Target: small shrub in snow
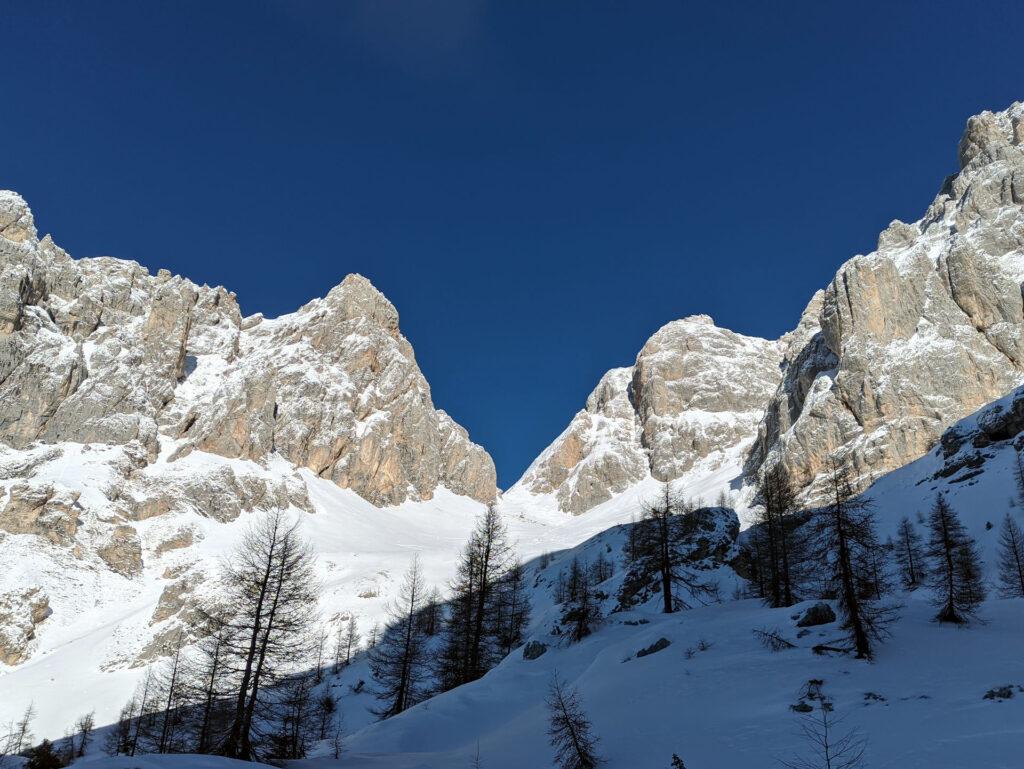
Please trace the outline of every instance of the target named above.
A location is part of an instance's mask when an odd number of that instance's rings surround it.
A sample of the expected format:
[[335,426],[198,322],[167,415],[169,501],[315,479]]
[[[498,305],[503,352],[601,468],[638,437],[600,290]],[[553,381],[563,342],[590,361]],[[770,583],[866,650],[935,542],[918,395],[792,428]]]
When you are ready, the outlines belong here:
[[757,639],[767,649],[772,652],[777,652],[789,649],[797,648],[796,645],[784,638],[778,629],[773,630],[761,629],[755,629],[753,633]]
[[826,697],[821,697],[816,713],[813,707],[795,708],[801,715],[800,730],[808,746],[807,754],[780,763],[789,769],[856,769],[864,766],[864,757],[867,743],[865,738],[856,730],[851,730],[841,734],[836,734],[836,728],[843,720],[835,715],[832,703]]

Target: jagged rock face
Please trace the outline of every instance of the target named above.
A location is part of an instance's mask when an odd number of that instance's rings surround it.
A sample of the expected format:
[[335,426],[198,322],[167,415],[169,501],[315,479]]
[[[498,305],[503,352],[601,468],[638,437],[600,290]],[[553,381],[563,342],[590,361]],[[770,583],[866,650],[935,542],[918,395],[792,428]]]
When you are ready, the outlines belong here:
[[429,500],[438,484],[483,501],[494,498],[496,487],[494,467],[486,451],[470,442],[465,431],[432,405],[429,386],[416,365],[411,346],[398,331],[398,315],[394,307],[364,278],[350,275],[323,300],[314,300],[294,314],[256,324],[243,334],[240,360],[217,389],[204,392],[181,413],[182,433],[190,446],[227,456],[259,459],[271,451],[357,492],[376,505],[397,504],[408,498]]
[[650,475],[660,480],[673,480],[694,467],[695,463],[750,439],[779,380],[782,350],[779,343],[741,335],[716,326],[708,316],[695,316],[665,325],[644,345],[633,367],[608,371],[569,426],[526,472],[517,485],[535,494],[555,494],[561,509],[578,515]]
[[555,494],[561,509],[576,514],[584,512],[645,477],[649,471],[647,455],[641,444],[639,419],[630,399],[630,388],[633,377],[633,368],[619,368],[608,371],[588,398],[585,409],[577,413],[567,428],[529,468],[517,485],[536,494]]
[[242,319],[235,297],[221,288],[202,287],[163,271],[153,276],[136,263],[108,258],[73,260],[48,237],[38,241],[29,208],[16,194],[0,192],[0,440],[19,449],[38,441],[143,445],[148,462],[157,458],[161,436],[178,441],[175,458],[195,450],[262,461],[274,452],[381,505],[430,497],[439,485],[486,502],[496,495],[494,463],[448,415],[434,409],[427,384],[415,362],[411,347],[398,330],[398,312],[364,277],[352,275],[323,298],[277,320]]
[[91,608],[83,594],[108,603],[111,596],[138,597],[155,580],[170,580],[153,612],[154,632],[143,649],[131,644],[106,658],[107,666],[137,665],[174,649],[180,638],[195,639],[195,607],[211,577],[199,557],[207,526],[222,526],[251,511],[315,512],[300,468],[308,468],[380,506],[430,498],[438,485],[485,502],[496,497],[495,472],[491,458],[444,412],[435,410],[410,346],[399,331],[397,310],[364,278],[352,275],[327,295],[280,319],[242,318],[235,297],[223,289],[200,286],[162,270],[154,277],[137,263],[108,258],[74,260],[47,237],[38,239],[29,207],[14,193],[0,191],[0,664],[18,665],[34,652],[37,617],[32,589],[43,586],[57,626],[72,623]]
[[35,628],[51,615],[48,596],[37,588],[32,588],[21,592],[11,592],[0,594],[0,663],[7,665],[16,665],[29,657],[32,643],[36,636]]
[[1003,113],[984,113],[971,119],[960,145],[961,171],[947,181],[923,218],[914,224],[894,222],[880,235],[877,252],[844,263],[829,286],[812,300],[797,330],[789,336],[783,381],[770,404],[747,470],[754,472],[765,463],[781,462],[794,482],[812,499],[830,456],[838,456],[862,488],[878,476],[926,454],[949,424],[1024,382],[1024,306],[1020,292],[1024,268],[1024,105],[1016,104]]
[[0,513],[0,529],[11,534],[32,534],[46,538],[53,544],[68,545],[74,542],[81,508],[78,504],[79,494],[45,484],[16,483],[10,489],[8,502]]
[[632,384],[633,397],[642,426],[642,443],[649,452],[652,475],[661,481],[672,480],[693,467],[696,462],[714,452],[724,450],[750,437],[763,414],[767,402],[780,380],[781,349],[778,343],[743,335],[715,326],[710,317],[701,315],[668,324],[651,337],[637,357]]
[[707,456],[756,438],[746,462],[747,477],[755,477],[765,464],[781,463],[807,502],[818,499],[820,482],[832,457],[849,470],[858,488],[928,452],[948,425],[1024,382],[1024,207],[1024,105],[1019,103],[1000,113],[984,113],[970,119],[959,149],[960,171],[946,182],[922,219],[912,224],[895,221],[880,235],[876,252],[848,260],[827,287],[813,296],[795,329],[776,342],[746,338],[718,328],[701,316],[670,324],[653,336],[638,356],[628,384],[609,375],[595,394],[615,381],[622,409],[609,416],[589,405],[529,469],[518,485],[532,493],[555,493],[561,509],[579,513],[621,491],[649,473],[662,481],[677,478]]

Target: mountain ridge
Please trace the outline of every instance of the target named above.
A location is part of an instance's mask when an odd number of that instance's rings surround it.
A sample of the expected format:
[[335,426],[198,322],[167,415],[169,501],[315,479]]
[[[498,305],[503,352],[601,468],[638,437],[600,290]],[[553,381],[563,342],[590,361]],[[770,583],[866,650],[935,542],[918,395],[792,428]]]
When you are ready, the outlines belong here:
[[[773,341],[742,336],[755,349],[745,360],[757,383],[748,393],[727,365],[741,350],[716,361],[714,349],[699,353],[700,334],[683,334],[659,346],[684,362],[663,376],[655,367],[649,382],[630,381],[626,395],[643,430],[639,447],[624,429],[613,446],[593,441],[593,457],[585,450],[590,402],[512,488],[518,493],[553,494],[560,508],[578,515],[644,476],[643,468],[662,481],[679,477],[693,459],[674,464],[665,458],[688,456],[705,459],[737,445],[742,431],[719,430],[697,438],[693,431],[674,430],[671,422],[698,411],[686,400],[674,404],[661,397],[671,385],[700,389],[702,378],[717,377],[723,397],[718,413],[727,413],[730,399],[761,415],[741,440],[749,443],[744,469],[732,490],[755,483],[762,469],[779,464],[807,503],[818,499],[824,467],[832,456],[850,470],[857,489],[926,453],[951,423],[1024,382],[1024,309],[1020,289],[1024,266],[1024,103],[1016,102],[1001,112],[985,112],[970,118],[958,146],[959,172],[948,177],[921,219],[911,225],[895,220],[878,236],[878,248],[870,254],[853,256],[839,267],[833,280],[810,298],[795,328]],[[642,365],[667,329],[679,323],[732,335],[705,316],[690,316],[656,331],[637,355],[633,370]],[[607,386],[606,375],[594,393]]]

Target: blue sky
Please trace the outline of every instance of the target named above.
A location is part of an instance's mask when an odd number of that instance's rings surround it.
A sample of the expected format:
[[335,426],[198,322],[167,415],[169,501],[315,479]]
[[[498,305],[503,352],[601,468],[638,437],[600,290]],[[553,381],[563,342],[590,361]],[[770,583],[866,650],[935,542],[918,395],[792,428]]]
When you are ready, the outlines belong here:
[[235,290],[245,313],[281,314],[325,293],[349,272],[362,272],[394,302],[439,406],[449,411],[493,455],[505,487],[569,421],[606,368],[630,364],[647,337],[669,320],[702,311],[737,331],[774,337],[793,327],[806,301],[850,255],[872,250],[878,233],[892,218],[917,219],[956,164],[956,144],[968,115],[1024,98],[1021,12],[1016,3],[898,3],[409,2],[9,2],[0,16],[3,91],[0,139],[5,150],[0,185],[22,192],[34,208],[38,225],[76,256],[110,254]]

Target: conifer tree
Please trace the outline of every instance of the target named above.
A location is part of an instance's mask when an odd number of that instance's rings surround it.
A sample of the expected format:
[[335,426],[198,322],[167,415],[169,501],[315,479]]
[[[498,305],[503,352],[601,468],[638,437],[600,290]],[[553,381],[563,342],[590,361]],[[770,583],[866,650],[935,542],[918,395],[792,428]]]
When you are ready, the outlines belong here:
[[590,564],[590,575],[592,583],[595,585],[601,584],[613,576],[613,570],[611,562],[608,560],[603,551],[599,551],[597,556],[594,561]]
[[928,525],[930,534],[926,552],[930,562],[929,583],[934,595],[934,603],[940,608],[935,618],[940,622],[962,624],[967,623],[985,597],[985,589],[982,581],[980,564],[973,539],[969,537],[956,513],[941,494],[937,498],[929,514]]
[[426,697],[426,683],[429,674],[426,638],[418,620],[418,615],[426,596],[419,569],[418,559],[414,558],[406,575],[399,595],[389,612],[389,622],[377,644],[370,653],[370,667],[377,686],[377,698],[383,704],[373,712],[383,719],[399,714]]
[[53,745],[49,739],[44,739],[40,744],[26,751],[27,759],[24,765],[25,769],[61,769],[65,764],[58,753],[54,749]]
[[523,642],[530,615],[530,605],[526,587],[525,571],[520,561],[516,557],[500,582],[497,624],[497,640],[501,655],[506,656]]
[[1024,598],[1024,532],[1008,513],[1002,524],[998,546],[998,566],[1000,586],[1000,595],[1004,597],[1011,597]]
[[91,711],[77,719],[75,727],[78,738],[78,746],[76,750],[72,744],[74,754],[78,757],[83,757],[91,740],[93,731],[95,727],[95,711]]
[[893,549],[903,587],[907,590],[913,590],[920,586],[925,578],[926,566],[921,537],[916,528],[908,517],[903,517],[898,527],[897,538],[893,545]]
[[315,650],[314,683],[319,683],[323,680],[324,670],[326,664],[327,654],[328,633],[326,627],[321,626],[317,631],[314,637],[313,646]]
[[[436,671],[439,688],[444,691],[479,678],[498,662],[509,639],[502,640],[508,627],[509,583],[521,583],[522,576],[516,577],[516,561],[503,523],[495,506],[491,504],[481,516],[463,551],[452,583],[447,615],[443,624],[443,635]],[[515,586],[517,607],[515,615],[520,618],[528,616],[525,591]],[[520,621],[513,618],[513,627]]]
[[1024,455],[1019,449],[1015,453],[1014,474],[1017,491],[1017,501],[1024,505]]
[[591,581],[591,570],[582,568],[575,557],[570,567],[567,591],[568,598],[564,605],[560,623],[567,628],[568,636],[571,642],[578,642],[592,633],[601,620],[602,612]]
[[321,740],[327,739],[338,710],[338,706],[336,698],[328,691],[320,694],[317,698],[315,704],[315,708],[317,716],[318,730],[318,739]]
[[27,749],[32,744],[34,737],[32,731],[32,724],[36,715],[34,704],[30,702],[21,716],[16,723],[12,731],[10,741],[10,753],[16,755]]
[[191,693],[190,698],[195,704],[195,753],[211,753],[225,732],[227,719],[229,715],[229,682],[225,673],[229,627],[217,619],[207,616],[208,633],[197,646],[195,662],[189,667],[189,676],[186,680]]
[[227,598],[225,623],[228,628],[224,671],[232,680],[233,713],[220,749],[226,756],[248,760],[256,759],[258,740],[266,720],[258,717],[261,710],[270,705],[269,691],[274,682],[286,678],[307,655],[309,648],[309,631],[316,617],[317,586],[311,550],[300,538],[296,524],[290,525],[282,512],[272,512],[246,532],[240,545],[226,563],[222,580]]
[[134,698],[122,707],[118,720],[107,733],[105,740],[105,751],[109,756],[128,755],[131,746],[132,726],[134,715]]
[[548,734],[551,746],[555,749],[555,764],[561,769],[594,769],[604,762],[597,752],[598,739],[592,734],[593,728],[582,707],[578,693],[566,683],[559,678],[556,671],[552,678],[546,703],[549,711],[549,725]]
[[756,521],[761,530],[759,546],[762,551],[761,567],[765,584],[766,599],[772,607],[791,606],[795,601],[795,587],[794,560],[797,556],[796,529],[791,518],[796,497],[781,465],[777,464],[764,473],[759,483],[759,492],[763,503],[763,507]]
[[144,680],[137,687],[130,711],[134,714],[134,724],[127,755],[134,756],[139,749],[144,727],[148,728],[152,723],[155,711],[152,696],[154,688],[153,669],[148,667]]
[[[855,496],[845,470],[833,458],[828,479],[830,503],[816,512],[814,526],[819,548],[819,560],[831,591],[836,595],[844,629],[848,634],[856,657],[871,659],[874,645],[886,635],[886,626],[894,617],[894,608],[883,604],[878,597],[886,590],[873,566],[879,546],[874,529],[873,508],[869,501]],[[874,588],[865,594],[864,585]]]
[[352,613],[345,624],[339,627],[335,650],[335,659],[334,672],[338,672],[342,665],[347,666],[351,663],[352,656],[358,649],[361,639],[356,616]]
[[278,730],[271,738],[272,748],[269,753],[276,759],[294,760],[306,757],[309,744],[317,735],[315,728],[313,689],[316,680],[315,669],[310,673],[299,673],[286,680],[280,682],[275,686],[273,709]]
[[183,708],[187,703],[182,654],[182,639],[179,631],[173,656],[166,660],[161,670],[157,673],[154,701],[160,710],[158,721],[150,740],[154,752],[161,753],[176,752],[183,748],[178,732],[184,717]]
[[437,635],[440,630],[443,613],[443,600],[438,589],[434,587],[427,596],[425,600],[424,605],[420,612],[418,620],[424,634],[429,637]]

